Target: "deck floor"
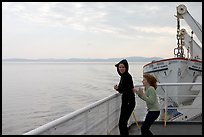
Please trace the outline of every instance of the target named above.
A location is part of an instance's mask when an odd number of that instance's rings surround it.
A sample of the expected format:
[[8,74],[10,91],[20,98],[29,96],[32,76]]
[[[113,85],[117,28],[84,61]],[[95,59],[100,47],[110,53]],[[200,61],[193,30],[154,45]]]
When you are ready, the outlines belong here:
[[[155,122],[151,127],[150,129],[154,135],[202,135],[202,122],[168,122],[166,123],[166,127],[164,127],[164,123],[162,122]],[[129,128],[129,135],[141,135],[140,129],[135,125],[137,124],[132,124]],[[140,127],[142,123],[139,123]]]

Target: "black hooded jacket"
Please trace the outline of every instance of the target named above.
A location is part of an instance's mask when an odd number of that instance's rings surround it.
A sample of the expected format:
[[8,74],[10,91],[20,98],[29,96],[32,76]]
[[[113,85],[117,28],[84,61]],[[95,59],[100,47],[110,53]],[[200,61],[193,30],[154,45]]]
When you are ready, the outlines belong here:
[[[127,61],[128,60],[124,59],[122,60],[114,66],[118,67],[117,68],[117,71],[120,76],[121,76],[120,81],[118,86],[118,90],[117,91],[122,94],[125,95],[133,95],[134,97],[134,92],[132,90],[134,87],[132,77],[129,73],[128,70],[129,70],[129,66]],[[119,64],[124,64],[124,65],[126,69],[126,71],[122,74],[120,73],[119,68]]]

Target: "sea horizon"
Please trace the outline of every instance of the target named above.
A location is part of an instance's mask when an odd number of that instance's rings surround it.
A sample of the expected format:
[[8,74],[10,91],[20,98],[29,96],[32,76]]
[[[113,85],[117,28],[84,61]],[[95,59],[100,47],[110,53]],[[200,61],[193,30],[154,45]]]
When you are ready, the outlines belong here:
[[148,57],[134,56],[130,56],[132,57],[127,57],[111,58],[69,58],[65,59],[61,58],[40,58],[36,59],[24,58],[3,58],[2,61],[5,62],[29,62],[27,61],[32,62],[117,62],[123,59],[127,59],[130,62],[149,62],[155,60],[160,60],[164,58],[156,57]]

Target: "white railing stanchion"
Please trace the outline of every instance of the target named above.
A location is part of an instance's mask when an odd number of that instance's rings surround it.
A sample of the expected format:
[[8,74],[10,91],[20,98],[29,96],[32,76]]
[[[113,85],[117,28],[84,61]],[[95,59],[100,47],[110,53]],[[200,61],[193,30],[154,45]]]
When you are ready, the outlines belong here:
[[167,86],[164,86],[165,94],[165,102],[164,115],[164,127],[166,127],[167,115]]

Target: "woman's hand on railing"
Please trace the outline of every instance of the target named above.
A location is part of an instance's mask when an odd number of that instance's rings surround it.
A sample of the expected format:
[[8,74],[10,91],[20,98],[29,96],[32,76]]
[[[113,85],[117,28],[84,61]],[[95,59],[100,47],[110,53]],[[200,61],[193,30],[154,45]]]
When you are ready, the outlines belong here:
[[131,90],[135,93],[138,94],[138,92],[139,88],[137,87],[135,87]]
[[133,92],[140,96],[142,96],[144,93],[142,88],[140,87],[134,87],[133,90]]
[[117,92],[118,90],[118,85],[116,85],[118,84],[114,85],[114,88]]

